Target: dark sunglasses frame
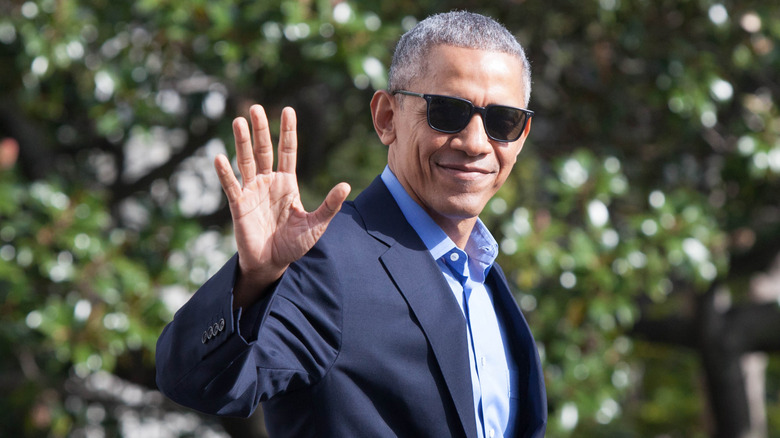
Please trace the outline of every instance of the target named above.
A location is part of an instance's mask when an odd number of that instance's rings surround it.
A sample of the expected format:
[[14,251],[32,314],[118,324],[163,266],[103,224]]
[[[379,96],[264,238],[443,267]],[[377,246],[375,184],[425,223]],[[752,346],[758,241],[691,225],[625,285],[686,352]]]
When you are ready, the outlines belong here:
[[[484,107],[480,107],[475,105],[469,100],[458,97],[441,95],[416,93],[404,90],[396,90],[391,93],[394,95],[398,94],[423,98],[426,100],[426,116],[429,127],[439,132],[451,134],[457,133],[463,130],[470,122],[475,113],[479,113],[483,119],[483,123],[487,136],[494,141],[503,142],[513,142],[519,139],[522,135],[529,120],[535,113],[530,110],[503,105],[497,105],[491,104]],[[470,108],[468,116],[462,126],[456,129],[450,130],[435,126],[431,121],[431,101],[436,98],[447,100],[451,100],[467,104]],[[490,121],[488,117],[488,111],[493,108],[500,108],[514,110],[523,114],[521,126],[517,136],[513,138],[502,138],[494,136],[490,131],[489,127]]]

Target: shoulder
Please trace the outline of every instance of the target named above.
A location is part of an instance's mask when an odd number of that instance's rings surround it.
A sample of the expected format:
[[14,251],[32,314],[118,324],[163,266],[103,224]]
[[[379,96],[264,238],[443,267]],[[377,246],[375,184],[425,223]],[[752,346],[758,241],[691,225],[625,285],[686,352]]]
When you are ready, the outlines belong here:
[[343,204],[340,210],[332,220],[321,239],[320,240],[326,242],[331,242],[364,234],[366,229],[365,222],[355,207],[353,202],[349,201]]
[[335,259],[336,264],[340,261],[351,263],[355,262],[354,257],[372,249],[381,250],[387,246],[381,244],[372,236],[365,219],[352,202],[345,202],[337,215],[333,218],[326,231],[312,250],[309,255],[322,255]]

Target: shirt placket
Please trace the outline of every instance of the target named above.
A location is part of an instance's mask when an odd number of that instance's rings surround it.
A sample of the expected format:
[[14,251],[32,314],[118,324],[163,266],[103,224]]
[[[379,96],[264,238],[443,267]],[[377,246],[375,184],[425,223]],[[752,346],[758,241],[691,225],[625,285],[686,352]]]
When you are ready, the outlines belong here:
[[499,425],[501,420],[492,400],[484,400],[483,394],[500,393],[503,388],[493,388],[486,390],[485,385],[501,385],[494,379],[484,379],[490,373],[498,373],[499,369],[494,369],[500,358],[492,357],[488,351],[483,351],[479,346],[488,345],[492,339],[500,338],[500,332],[495,319],[492,303],[485,288],[477,284],[469,278],[468,256],[456,248],[445,255],[444,260],[446,264],[463,289],[463,310],[467,325],[467,339],[470,350],[470,365],[476,370],[477,380],[472,382],[472,386],[475,403],[478,407],[478,437],[483,438],[494,438],[500,429]]
[[504,360],[503,352],[493,349],[483,350],[479,347],[488,345],[501,337],[491,300],[484,287],[471,288],[467,286],[471,291],[468,296],[469,323],[473,340],[474,355],[476,360],[477,370],[480,377],[480,388],[483,395],[481,402],[481,414],[485,438],[493,438],[502,431],[501,424],[506,424],[506,419],[502,416],[503,408],[499,408],[501,400],[490,398],[506,392],[506,377],[501,365]]
[[472,380],[472,389],[475,404],[478,406],[477,430],[479,438],[485,438],[485,430],[483,418],[483,413],[482,396],[483,392],[482,385],[482,377],[486,363],[485,357],[476,347],[475,336],[471,313],[471,303],[472,287],[469,280],[468,261],[468,257],[465,253],[455,247],[444,257],[444,261],[461,286],[463,291],[462,308],[466,321],[467,333],[467,341],[469,346],[470,352],[469,358],[472,369],[476,369],[476,380]]

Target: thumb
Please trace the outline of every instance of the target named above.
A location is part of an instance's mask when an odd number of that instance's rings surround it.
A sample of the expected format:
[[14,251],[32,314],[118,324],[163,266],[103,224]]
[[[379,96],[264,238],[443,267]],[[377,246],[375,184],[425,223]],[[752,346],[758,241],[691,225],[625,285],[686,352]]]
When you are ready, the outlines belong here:
[[348,183],[342,182],[333,187],[328,194],[323,202],[312,214],[315,223],[326,226],[332,219],[340,209],[343,203],[349,195],[351,188]]

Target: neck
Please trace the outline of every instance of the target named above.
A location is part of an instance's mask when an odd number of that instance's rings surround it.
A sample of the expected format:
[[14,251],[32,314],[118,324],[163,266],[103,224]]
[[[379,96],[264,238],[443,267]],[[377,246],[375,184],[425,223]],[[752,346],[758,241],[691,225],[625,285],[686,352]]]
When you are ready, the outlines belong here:
[[455,244],[459,248],[465,250],[467,244],[477,220],[477,217],[465,218],[457,218],[457,219],[441,216],[429,211],[429,213],[436,224],[440,226],[445,233]]

